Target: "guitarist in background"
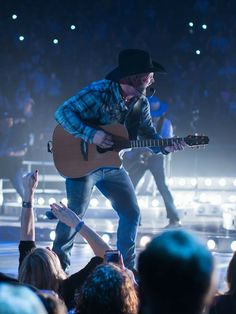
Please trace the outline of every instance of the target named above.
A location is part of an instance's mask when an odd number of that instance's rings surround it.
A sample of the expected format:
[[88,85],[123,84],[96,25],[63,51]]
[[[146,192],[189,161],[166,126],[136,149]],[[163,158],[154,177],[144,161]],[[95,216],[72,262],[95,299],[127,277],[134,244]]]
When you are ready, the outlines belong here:
[[[112,149],[113,143],[112,136],[95,126],[119,123],[125,125],[129,133],[130,139],[135,139],[136,137],[157,139],[159,136],[152,123],[148,101],[145,96],[147,87],[154,83],[154,73],[165,73],[164,67],[152,60],[151,56],[146,51],[135,49],[128,49],[120,52],[117,67],[107,75],[105,80],[97,81],[82,89],[77,94],[66,101],[58,108],[55,114],[56,121],[68,132],[86,143],[92,143],[103,149]],[[95,185],[111,202],[112,206],[119,216],[119,223],[117,233],[117,247],[123,256],[125,267],[133,269],[135,265],[135,240],[140,217],[140,212],[132,183],[124,168],[108,167],[98,169],[88,175],[77,179],[66,178],[66,188],[69,207],[82,218],[89,205],[92,190]],[[53,244],[53,249],[59,257],[63,268],[67,271],[70,264],[70,254],[76,232],[77,231],[58,221],[56,229],[56,237]],[[163,149],[153,148],[153,152],[166,154],[184,148],[184,143],[176,143]]]
[[[173,198],[166,184],[165,179],[164,158],[163,154],[154,154],[149,148],[143,149],[134,149],[130,151],[124,153],[123,157],[123,165],[128,172],[132,182],[135,188],[140,180],[148,169],[153,176],[155,180],[156,185],[164,201],[165,206],[169,222],[166,228],[177,227],[181,226],[181,224],[174,202]],[[166,118],[167,106],[165,103],[160,102],[156,96],[148,97],[150,105],[151,115],[154,126],[162,138],[173,138],[173,128],[170,120]]]

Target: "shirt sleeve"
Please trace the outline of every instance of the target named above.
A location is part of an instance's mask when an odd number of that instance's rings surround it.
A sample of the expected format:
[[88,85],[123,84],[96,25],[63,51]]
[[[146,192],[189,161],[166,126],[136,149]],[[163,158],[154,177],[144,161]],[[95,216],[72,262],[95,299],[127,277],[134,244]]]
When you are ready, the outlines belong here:
[[102,102],[101,96],[98,91],[88,90],[90,89],[84,89],[76,95],[72,97],[66,101],[59,107],[55,113],[55,118],[58,123],[68,132],[78,138],[82,138],[86,142],[92,143],[95,134],[97,130],[90,125],[86,124],[86,120],[92,121],[98,119],[99,115],[99,111],[101,100]]

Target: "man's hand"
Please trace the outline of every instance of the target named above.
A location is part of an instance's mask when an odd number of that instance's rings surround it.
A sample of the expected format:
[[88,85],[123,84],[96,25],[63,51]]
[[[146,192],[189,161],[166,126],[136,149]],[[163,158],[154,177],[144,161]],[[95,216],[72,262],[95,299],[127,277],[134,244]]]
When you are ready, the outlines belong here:
[[183,141],[179,142],[181,143],[173,142],[173,144],[174,145],[165,147],[165,151],[169,152],[173,152],[181,150],[182,150],[188,145]]
[[39,179],[38,176],[38,170],[34,171],[36,172],[31,172],[27,174],[27,175],[23,177],[24,195],[24,201],[28,201],[30,202],[33,197],[35,191],[37,187]]
[[94,144],[104,149],[112,147],[114,144],[114,142],[112,140],[112,136],[108,134],[101,130],[98,130],[95,134],[93,140],[93,144]]

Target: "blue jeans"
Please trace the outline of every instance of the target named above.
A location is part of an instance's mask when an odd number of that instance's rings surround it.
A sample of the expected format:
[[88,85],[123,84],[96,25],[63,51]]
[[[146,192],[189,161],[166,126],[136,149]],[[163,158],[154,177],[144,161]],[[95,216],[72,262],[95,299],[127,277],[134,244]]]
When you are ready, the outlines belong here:
[[[102,168],[89,175],[78,179],[66,179],[66,187],[68,202],[68,207],[71,209],[82,218],[88,207],[92,191],[95,184],[102,194],[110,200],[113,208],[117,213],[119,217],[119,221],[117,233],[117,248],[123,256],[125,266],[132,269],[135,264],[135,243],[138,225],[140,216],[140,212],[133,185],[126,171],[122,168]],[[56,238],[53,244],[53,250],[56,252],[60,259],[63,269],[68,270],[70,263],[70,257],[75,235],[75,230],[58,221],[56,229]]]

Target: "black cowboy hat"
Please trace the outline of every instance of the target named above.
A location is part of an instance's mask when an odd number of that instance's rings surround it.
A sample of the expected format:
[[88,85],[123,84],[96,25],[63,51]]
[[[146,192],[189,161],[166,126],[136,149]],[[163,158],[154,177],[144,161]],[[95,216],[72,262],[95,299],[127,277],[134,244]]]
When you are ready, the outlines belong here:
[[109,80],[118,81],[122,78],[132,75],[144,73],[156,72],[161,73],[166,73],[166,72],[163,66],[156,62],[152,60],[152,59],[148,52],[144,51],[145,50],[133,49],[125,49],[127,50],[123,50],[119,53],[118,66],[104,77]]

